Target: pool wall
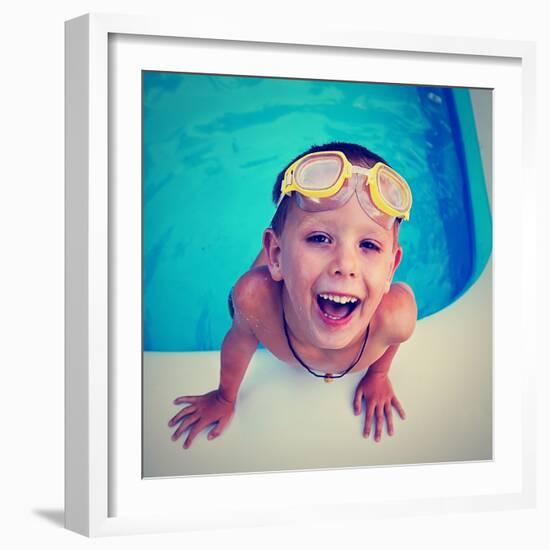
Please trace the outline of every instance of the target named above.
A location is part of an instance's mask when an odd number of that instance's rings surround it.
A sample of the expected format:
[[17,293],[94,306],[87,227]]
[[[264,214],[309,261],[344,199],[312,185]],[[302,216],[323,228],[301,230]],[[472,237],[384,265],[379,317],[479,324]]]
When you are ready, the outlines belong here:
[[491,153],[481,149],[479,136],[480,132],[490,132],[492,126],[485,120],[485,127],[481,129],[480,124],[476,124],[476,118],[473,107],[472,94],[468,89],[452,88],[455,122],[453,128],[456,135],[456,141],[461,144],[459,150],[464,173],[464,178],[468,183],[467,187],[470,197],[469,203],[471,210],[470,218],[472,226],[471,236],[472,240],[473,259],[472,272],[461,292],[456,295],[455,300],[465,293],[477,279],[486,265],[492,250],[492,221],[489,198],[489,186],[485,175],[486,167],[491,161],[483,161],[483,156]]

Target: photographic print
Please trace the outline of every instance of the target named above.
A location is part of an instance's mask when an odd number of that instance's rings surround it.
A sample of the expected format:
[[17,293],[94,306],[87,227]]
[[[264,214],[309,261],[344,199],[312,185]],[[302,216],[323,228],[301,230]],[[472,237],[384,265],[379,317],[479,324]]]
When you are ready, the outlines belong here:
[[492,372],[491,166],[492,90],[377,83],[151,71],[142,71],[142,286],[143,478],[492,460],[493,455]]

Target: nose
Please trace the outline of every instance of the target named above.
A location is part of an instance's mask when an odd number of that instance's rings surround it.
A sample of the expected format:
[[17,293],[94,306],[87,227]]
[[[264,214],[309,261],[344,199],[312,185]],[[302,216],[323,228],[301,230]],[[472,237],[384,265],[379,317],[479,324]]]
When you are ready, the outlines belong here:
[[336,276],[355,278],[357,273],[357,261],[356,252],[352,246],[346,246],[345,244],[341,244],[336,247],[334,256],[330,268],[331,275]]

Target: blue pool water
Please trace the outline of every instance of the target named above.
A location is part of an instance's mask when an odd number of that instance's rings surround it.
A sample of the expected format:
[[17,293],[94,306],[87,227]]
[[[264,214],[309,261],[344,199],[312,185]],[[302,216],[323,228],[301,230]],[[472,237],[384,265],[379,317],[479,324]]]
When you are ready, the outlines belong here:
[[414,288],[421,318],[437,312],[457,299],[476,280],[491,252],[491,220],[468,90],[433,87],[152,72],[143,72],[143,326],[145,351],[189,351],[218,349],[231,321],[227,309],[227,292],[242,273],[247,270],[260,250],[262,232],[275,212],[270,193],[276,177],[287,162],[312,145],[335,141],[358,142],[384,157],[411,185],[414,201],[410,223],[403,223],[399,238],[405,255],[394,279],[407,282]]

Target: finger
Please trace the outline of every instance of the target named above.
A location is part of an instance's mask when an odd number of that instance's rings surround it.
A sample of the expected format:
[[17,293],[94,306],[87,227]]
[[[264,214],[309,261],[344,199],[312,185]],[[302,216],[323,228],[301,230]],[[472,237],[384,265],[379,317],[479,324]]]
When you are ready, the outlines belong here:
[[208,441],[209,440],[213,439],[219,436],[225,430],[229,423],[232,417],[230,416],[226,416],[219,420],[219,421],[215,427],[210,431],[207,437]]
[[394,430],[392,414],[391,404],[390,403],[386,403],[384,407],[384,411],[386,418],[387,428],[387,432],[389,436],[392,436],[394,432],[393,433]]
[[200,418],[200,415],[198,413],[194,413],[183,420],[178,427],[172,436],[172,440],[175,441],[193,424],[197,422]]
[[193,425],[184,443],[183,448],[188,449],[197,435],[202,431],[204,427],[208,425],[208,421],[201,419]]
[[376,419],[375,440],[377,442],[380,440],[381,436],[383,421],[383,411],[382,407],[378,406],[377,408],[376,406],[376,413],[375,415]]
[[367,403],[367,408],[365,420],[364,431],[363,433],[364,437],[368,438],[370,434],[372,424],[374,409],[374,404],[370,403]]
[[190,403],[195,403],[199,396],[181,396],[174,399],[173,403],[177,405],[178,404],[189,402]]
[[361,412],[362,406],[362,398],[363,394],[361,386],[360,385],[356,388],[353,403],[354,413],[357,417]]
[[394,406],[398,413],[400,417],[404,420],[405,418],[405,412],[403,408],[398,399],[394,396],[392,399],[392,405]]
[[176,424],[186,416],[196,411],[197,407],[195,405],[191,405],[183,409],[170,420],[168,424],[169,426],[173,426]]

